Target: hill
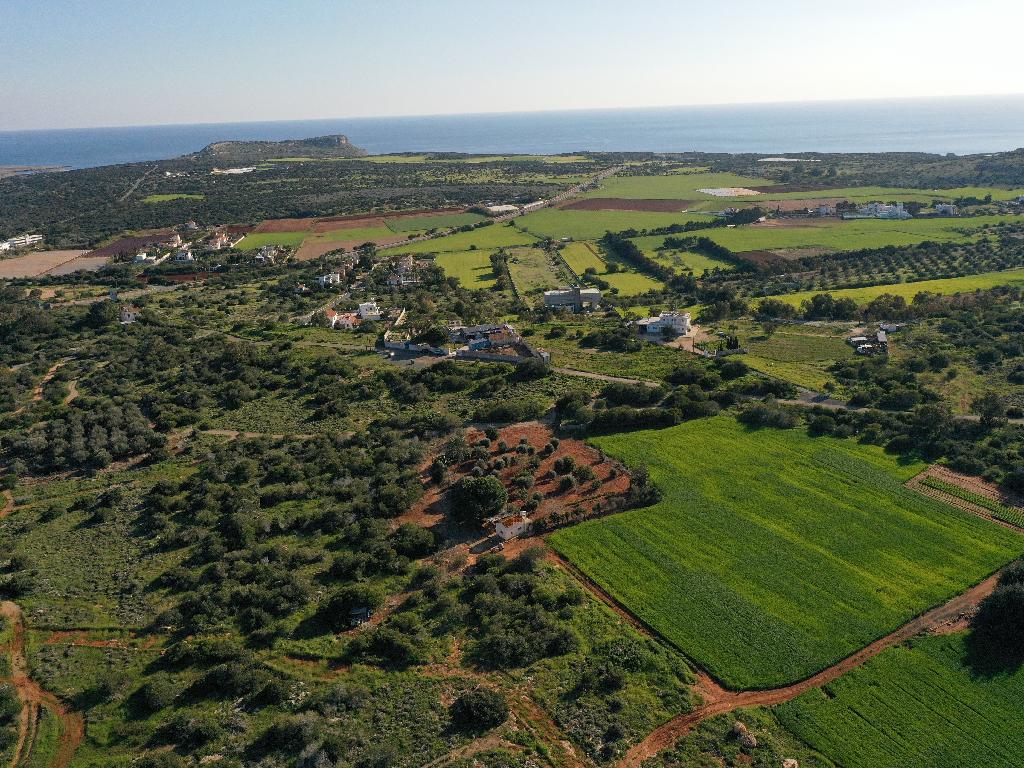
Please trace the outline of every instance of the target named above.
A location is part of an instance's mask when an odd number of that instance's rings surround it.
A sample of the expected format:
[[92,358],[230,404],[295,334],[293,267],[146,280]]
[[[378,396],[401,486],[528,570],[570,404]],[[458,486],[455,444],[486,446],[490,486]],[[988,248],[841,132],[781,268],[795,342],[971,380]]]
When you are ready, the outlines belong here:
[[352,144],[347,136],[339,134],[308,138],[299,140],[271,141],[229,141],[212,143],[189,158],[201,161],[212,161],[218,163],[250,163],[285,157],[336,158],[362,157],[368,155],[366,151]]

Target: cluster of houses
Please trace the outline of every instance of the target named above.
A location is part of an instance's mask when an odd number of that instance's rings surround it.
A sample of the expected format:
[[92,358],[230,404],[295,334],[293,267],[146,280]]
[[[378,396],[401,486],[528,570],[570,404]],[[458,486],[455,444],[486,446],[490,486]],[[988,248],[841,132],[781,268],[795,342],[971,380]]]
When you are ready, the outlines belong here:
[[450,342],[458,347],[455,353],[457,359],[518,363],[535,360],[547,363],[551,360],[548,351],[534,348],[508,323],[470,326],[455,326],[450,329]]
[[894,220],[904,220],[912,218],[911,214],[905,210],[904,204],[900,202],[889,204],[874,202],[863,206],[858,207],[855,213],[843,213],[843,219],[861,219],[868,218]]
[[329,328],[337,330],[353,330],[364,322],[379,321],[384,314],[375,300],[371,300],[360,304],[355,312],[339,312],[330,308],[326,309],[324,313]]
[[849,338],[848,342],[855,350],[857,354],[868,356],[887,354],[888,350],[888,334],[902,327],[897,324],[882,323],[872,335],[860,335]]
[[545,291],[543,295],[545,308],[571,308],[575,313],[598,307],[602,300],[602,293],[598,288],[582,287],[577,285]]
[[418,274],[418,269],[422,265],[409,255],[398,257],[391,266],[391,271],[387,280],[387,284],[392,287],[402,288],[421,284],[422,282]]
[[28,247],[43,242],[43,235],[33,234],[22,234],[0,242],[0,251],[6,251]]

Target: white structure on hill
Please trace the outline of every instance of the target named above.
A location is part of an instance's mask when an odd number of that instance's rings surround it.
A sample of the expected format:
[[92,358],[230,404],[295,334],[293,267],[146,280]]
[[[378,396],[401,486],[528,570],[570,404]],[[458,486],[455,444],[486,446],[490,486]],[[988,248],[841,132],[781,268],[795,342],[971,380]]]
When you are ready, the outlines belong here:
[[669,312],[662,312],[658,317],[651,317],[638,321],[637,325],[642,334],[663,336],[670,331],[673,336],[685,335],[691,331],[691,317],[689,313]]
[[39,243],[43,241],[43,236],[36,234],[23,234],[9,239],[5,241],[7,246],[6,250],[25,247]]
[[911,214],[906,211],[902,202],[898,202],[892,205],[876,202],[857,208],[857,217],[868,218],[903,220],[912,218]]
[[371,301],[359,304],[358,311],[358,315],[361,320],[370,321],[376,321],[381,319],[382,313],[375,299]]
[[507,541],[518,537],[528,532],[531,527],[531,521],[524,511],[516,514],[503,517],[495,521],[495,532],[501,541]]
[[332,285],[337,285],[341,283],[342,277],[340,273],[328,273],[317,277],[316,280],[320,287],[325,288]]
[[583,288],[579,286],[573,286],[544,292],[544,307],[570,307],[577,311],[582,311],[586,306],[595,307],[601,304],[602,297],[601,291],[596,288]]
[[959,216],[959,209],[955,204],[939,203],[934,206],[934,209],[937,215],[946,216]]
[[139,307],[132,305],[122,305],[120,309],[120,322],[123,324],[129,324],[134,323],[138,320],[141,310]]

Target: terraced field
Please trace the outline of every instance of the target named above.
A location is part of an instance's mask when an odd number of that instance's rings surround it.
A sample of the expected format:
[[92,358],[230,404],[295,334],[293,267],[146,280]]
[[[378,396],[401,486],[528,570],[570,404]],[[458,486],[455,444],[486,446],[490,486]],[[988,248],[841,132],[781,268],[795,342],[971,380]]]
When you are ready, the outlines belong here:
[[1020,701],[1024,700],[1024,669],[988,677],[975,675],[967,663],[968,653],[962,635],[919,638],[910,645],[889,649],[860,669],[776,709],[780,722],[800,739],[846,768],[930,768],[941,765],[962,768],[1014,768],[1021,765]]
[[655,506],[589,522],[555,533],[550,543],[625,606],[731,688],[766,688],[804,679],[899,626],[915,615],[961,591],[1024,550],[1021,537],[996,525],[922,497],[901,485],[922,468],[916,464],[901,464],[878,448],[830,438],[811,438],[800,430],[747,430],[729,417],[716,417],[657,431],[641,431],[597,438],[599,447],[633,465],[646,464],[665,497]]

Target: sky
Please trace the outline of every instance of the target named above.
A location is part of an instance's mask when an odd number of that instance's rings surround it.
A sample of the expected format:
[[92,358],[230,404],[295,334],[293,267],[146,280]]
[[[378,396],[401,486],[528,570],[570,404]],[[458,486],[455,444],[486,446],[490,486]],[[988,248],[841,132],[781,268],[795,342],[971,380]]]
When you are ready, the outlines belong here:
[[775,0],[631,0],[340,0],[0,0],[0,130],[383,116],[1024,93],[1024,69],[1019,54],[1024,5],[1020,0],[905,0],[896,3]]

